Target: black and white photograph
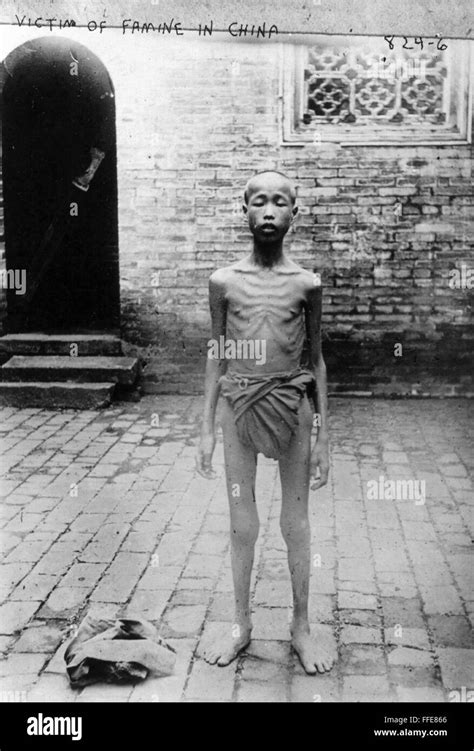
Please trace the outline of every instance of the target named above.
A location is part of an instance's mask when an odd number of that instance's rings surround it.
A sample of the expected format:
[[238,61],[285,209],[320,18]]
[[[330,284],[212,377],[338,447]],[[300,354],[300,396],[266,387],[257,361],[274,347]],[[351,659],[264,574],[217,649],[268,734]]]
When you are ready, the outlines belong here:
[[[82,737],[81,708],[89,703],[312,703],[314,717],[326,711],[318,704],[384,704],[387,708],[371,736],[417,737],[450,749],[444,706],[474,702],[473,587],[473,410],[474,194],[472,174],[473,15],[470,6],[402,2],[398,10],[384,2],[349,3],[308,0],[289,10],[283,3],[193,4],[162,2],[7,2],[0,15],[1,155],[0,275],[0,556],[0,702],[42,706],[27,719],[26,735]],[[397,705],[410,706],[411,721],[402,721]],[[54,720],[57,702],[70,717]]]

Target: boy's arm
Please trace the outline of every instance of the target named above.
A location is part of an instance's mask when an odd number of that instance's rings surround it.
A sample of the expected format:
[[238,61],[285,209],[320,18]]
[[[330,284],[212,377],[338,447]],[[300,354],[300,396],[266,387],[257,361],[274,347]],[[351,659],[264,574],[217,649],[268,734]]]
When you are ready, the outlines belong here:
[[[226,360],[208,357],[206,363],[203,418],[196,462],[198,472],[208,478],[213,477],[212,464],[212,456],[215,445],[215,415],[219,392],[219,379],[224,372],[227,364]],[[226,326],[226,309],[224,284],[217,274],[213,274],[209,281],[209,298],[212,326],[212,340],[219,342],[219,336],[225,336]]]
[[328,413],[326,368],[322,353],[321,338],[322,286],[312,286],[308,293],[306,305],[306,328],[308,345],[310,369],[314,372],[317,390],[317,407],[320,418],[320,425],[318,431],[317,440],[311,455],[311,476],[315,476],[319,468],[320,477],[310,486],[313,491],[327,483],[329,470],[328,441]]

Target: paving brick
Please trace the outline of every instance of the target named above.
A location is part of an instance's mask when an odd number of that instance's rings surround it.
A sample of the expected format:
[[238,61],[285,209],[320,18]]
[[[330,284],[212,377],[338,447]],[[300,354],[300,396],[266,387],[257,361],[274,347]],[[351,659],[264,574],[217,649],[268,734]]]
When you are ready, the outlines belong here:
[[0,636],[0,653],[1,655],[5,655],[9,650],[14,641],[14,637],[10,636]]
[[398,623],[393,626],[385,629],[385,640],[387,644],[397,645],[401,645],[423,649],[428,649],[430,645],[428,633],[426,628],[413,628],[402,626]]
[[341,558],[339,561],[339,575],[341,579],[350,580],[370,580],[374,574],[373,566],[370,560],[365,558]]
[[353,702],[382,702],[392,700],[389,684],[387,678],[383,676],[365,675],[353,676],[347,676],[343,678],[343,682],[342,701]]
[[397,686],[396,689],[398,701],[409,703],[416,703],[445,702],[444,692],[441,688],[429,686],[415,687]]
[[340,535],[337,541],[338,554],[343,557],[354,557],[358,558],[371,556],[371,546],[368,538],[361,535],[354,536]]
[[356,643],[365,644],[380,644],[382,640],[381,630],[377,628],[369,628],[360,626],[349,625],[342,627],[341,636],[341,642],[344,644]]
[[101,580],[94,590],[91,596],[91,600],[96,601],[126,602],[130,594],[137,584],[142,573],[148,561],[148,556],[143,553],[134,553],[125,552],[118,553]]
[[64,635],[64,631],[54,625],[46,625],[39,621],[30,623],[15,644],[14,649],[15,652],[49,653],[54,652]]
[[122,541],[129,529],[123,525],[117,524],[103,524],[99,529],[97,533],[78,558],[79,562],[92,563],[108,562],[112,561],[120,547]]
[[203,577],[216,577],[219,570],[221,559],[213,555],[197,554],[191,554],[188,559],[187,565],[184,569],[183,574],[184,577],[194,577],[198,578]]
[[261,579],[257,584],[254,599],[255,603],[265,605],[270,607],[289,606],[292,604],[292,595],[290,581],[283,582]]
[[228,666],[222,667],[211,665],[202,660],[197,659],[193,664],[185,693],[187,699],[197,699],[207,701],[231,701],[234,687],[236,669],[236,662],[232,663]]
[[373,610],[339,609],[339,619],[342,624],[350,624],[358,626],[362,626],[372,628],[380,628],[381,624],[381,615],[376,611]]
[[325,594],[318,594],[312,593],[309,600],[309,606],[308,611],[310,624],[327,623],[334,623],[336,616],[335,600],[334,596]]
[[1,576],[2,586],[10,590],[14,588],[16,584],[20,581],[27,575],[31,568],[31,563],[17,561],[15,562],[2,564],[1,569]]
[[54,540],[53,536],[45,535],[37,539],[24,539],[21,545],[11,552],[5,560],[5,564],[16,562],[36,562],[46,550],[50,547]]
[[336,594],[336,587],[334,575],[333,571],[327,571],[320,569],[313,569],[310,581],[310,593],[332,595]]
[[154,621],[159,621],[172,595],[172,589],[157,589],[155,590],[136,590],[126,606],[125,613],[128,617],[136,616],[145,618]]
[[73,616],[84,607],[91,589],[87,587],[65,586],[62,585],[55,588],[51,593],[39,611],[38,616],[43,619],[66,619]]
[[338,679],[329,674],[324,675],[306,676],[297,675],[292,678],[290,686],[290,701],[295,702],[308,702],[315,703],[340,702],[340,693]]
[[442,614],[446,615],[453,614],[459,615],[463,613],[463,605],[461,600],[453,586],[439,586],[427,588],[420,587],[423,603],[423,608],[426,614]]
[[164,635],[167,637],[187,637],[197,635],[200,631],[203,625],[206,611],[206,607],[202,605],[192,605],[188,606],[176,606],[168,608],[164,616],[163,621]]
[[437,670],[434,666],[404,666],[398,665],[390,667],[389,677],[392,683],[397,686],[414,687],[428,686],[441,688],[441,682]]
[[238,686],[237,693],[237,701],[245,703],[261,702],[263,703],[284,702],[288,701],[288,693],[287,689],[284,685],[278,684],[271,685],[266,683],[262,683],[255,681],[245,681],[241,680]]
[[12,634],[21,629],[26,625],[40,606],[41,602],[11,602],[0,605],[0,632],[5,635]]
[[26,702],[31,701],[30,697],[34,686],[38,679],[37,673],[25,673],[6,676],[0,678],[0,696],[3,702]]
[[233,592],[215,592],[215,594],[209,609],[207,616],[208,622],[219,621],[232,621],[234,617],[235,608]]
[[454,648],[449,647],[437,649],[443,684],[447,689],[459,689],[463,686],[471,688],[472,686],[474,671],[474,649]]
[[378,571],[377,578],[381,591],[386,598],[394,597],[412,600],[416,598],[418,594],[416,582],[411,572],[407,571],[399,572],[382,572]]
[[427,651],[421,650],[416,648],[404,646],[396,646],[388,652],[388,664],[393,666],[400,665],[404,665],[416,667],[429,667],[432,665],[433,655]]
[[152,554],[152,565],[147,566],[138,583],[138,589],[149,589],[154,590],[155,588],[164,589],[175,586],[181,573],[181,568],[177,566],[173,566],[163,565],[161,557],[158,560],[159,565],[153,565],[155,558]]
[[340,591],[338,594],[338,604],[339,608],[355,609],[364,610],[364,609],[371,610],[375,610],[377,607],[377,598],[372,595],[367,595],[357,592]]
[[392,597],[390,598],[382,597],[382,607],[385,624],[390,625],[400,624],[404,627],[418,628],[422,628],[424,624],[423,616],[420,602],[418,598],[412,598]]
[[468,619],[464,616],[448,615],[434,615],[428,617],[429,626],[433,634],[433,639],[436,646],[443,647],[474,648],[473,635]]
[[375,596],[377,592],[377,586],[375,581],[351,580],[346,580],[340,579],[338,583],[338,590],[342,592],[342,591]]
[[38,574],[62,575],[74,562],[78,557],[77,546],[73,543],[65,543],[60,540],[53,544],[47,552],[40,560],[33,569],[33,573]]
[[357,644],[347,644],[342,647],[340,653],[340,663],[339,668],[344,675],[356,674],[369,675],[384,675],[386,672],[386,665],[382,647],[378,646],[369,646]]
[[71,567],[67,573],[63,578],[61,582],[61,587],[72,588],[83,587],[92,588],[101,576],[106,568],[107,564],[101,563],[84,563],[76,562]]
[[76,701],[79,704],[84,702],[89,703],[113,703],[128,702],[134,688],[130,685],[121,685],[101,684],[97,685],[86,686],[78,695]]
[[289,620],[288,615],[290,611],[286,608],[271,608],[257,607],[254,611],[252,618],[253,622],[253,638],[260,639],[285,640],[289,638]]
[[10,600],[17,601],[44,600],[54,588],[58,582],[60,577],[52,574],[31,573],[21,581],[10,595]]
[[28,701],[44,703],[49,702],[75,702],[77,698],[78,692],[70,687],[68,678],[65,674],[59,675],[43,674],[33,688],[28,691]]
[[36,674],[40,672],[49,657],[47,653],[28,654],[22,653],[12,653],[5,659],[0,661],[0,676],[10,675],[11,676],[27,674]]

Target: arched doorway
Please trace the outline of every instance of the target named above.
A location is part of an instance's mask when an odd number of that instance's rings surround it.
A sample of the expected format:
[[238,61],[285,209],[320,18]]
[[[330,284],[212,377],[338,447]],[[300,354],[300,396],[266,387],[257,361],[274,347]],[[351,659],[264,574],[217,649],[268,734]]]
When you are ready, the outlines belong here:
[[7,291],[7,330],[13,333],[34,331],[52,333],[118,332],[120,323],[115,115],[114,89],[107,71],[99,59],[82,44],[59,38],[41,38],[26,43],[14,50],[3,62],[2,125],[6,268],[26,271],[26,293],[22,295],[11,289]]

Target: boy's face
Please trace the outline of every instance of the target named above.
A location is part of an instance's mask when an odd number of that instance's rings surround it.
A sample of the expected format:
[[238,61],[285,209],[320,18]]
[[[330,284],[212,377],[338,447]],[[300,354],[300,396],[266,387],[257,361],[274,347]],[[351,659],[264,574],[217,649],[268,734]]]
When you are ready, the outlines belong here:
[[263,244],[272,244],[281,240],[287,232],[296,215],[298,210],[294,203],[294,194],[290,181],[279,174],[268,173],[263,175],[259,175],[249,181],[247,188],[247,202],[243,206],[243,210],[248,216],[249,227],[256,240]]

